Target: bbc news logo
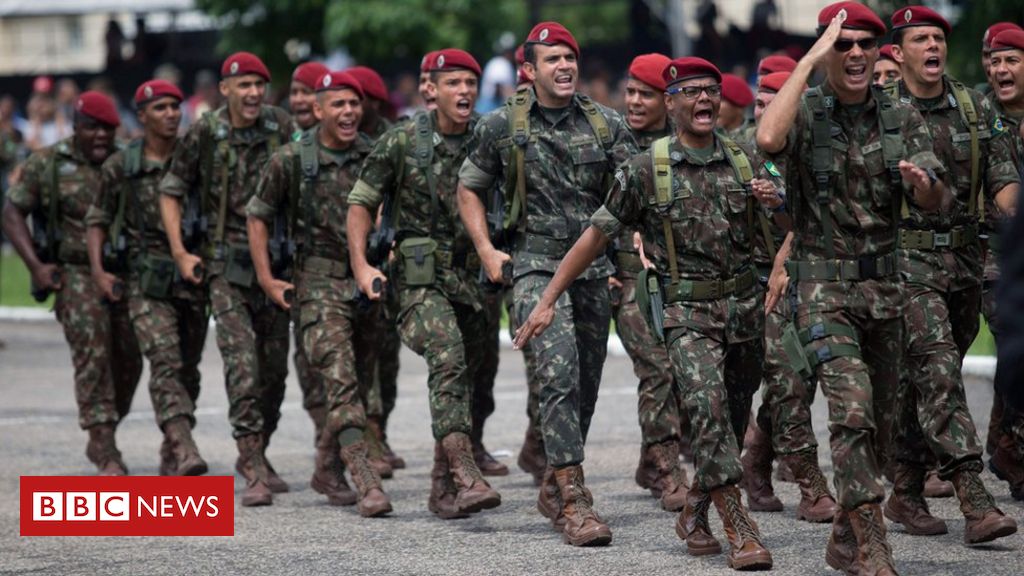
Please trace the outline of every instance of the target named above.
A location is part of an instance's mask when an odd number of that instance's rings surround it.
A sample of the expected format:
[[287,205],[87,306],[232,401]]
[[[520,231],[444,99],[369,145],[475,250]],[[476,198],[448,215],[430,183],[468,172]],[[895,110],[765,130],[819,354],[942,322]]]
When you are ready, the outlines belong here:
[[229,476],[190,477],[103,477],[21,476],[20,481],[21,515],[20,526],[22,536],[234,536],[234,479]]

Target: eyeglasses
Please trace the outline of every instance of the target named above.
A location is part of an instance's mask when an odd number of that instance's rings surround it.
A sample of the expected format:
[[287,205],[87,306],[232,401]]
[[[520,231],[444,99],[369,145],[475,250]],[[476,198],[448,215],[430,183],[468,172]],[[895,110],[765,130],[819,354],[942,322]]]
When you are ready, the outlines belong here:
[[836,40],[833,46],[836,51],[842,53],[850,51],[855,44],[865,51],[875,48],[878,42],[877,38],[872,37],[868,38],[863,38],[855,41],[843,39]]
[[710,99],[716,99],[720,97],[722,92],[722,88],[720,84],[715,84],[706,86],[691,86],[672,88],[665,91],[670,95],[682,93],[687,100],[696,100],[702,92],[706,93]]

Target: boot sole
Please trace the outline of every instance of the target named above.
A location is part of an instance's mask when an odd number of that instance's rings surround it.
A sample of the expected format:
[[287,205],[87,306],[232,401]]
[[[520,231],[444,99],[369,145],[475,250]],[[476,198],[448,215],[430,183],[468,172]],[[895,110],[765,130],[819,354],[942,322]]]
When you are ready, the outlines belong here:
[[932,529],[922,529],[914,527],[904,521],[894,513],[891,513],[887,506],[883,511],[884,517],[889,520],[902,526],[906,534],[918,536],[934,536],[948,534],[948,527],[945,523]]
[[206,474],[208,471],[208,466],[205,461],[199,460],[199,461],[187,466],[177,468],[177,474],[181,476],[198,476]]
[[500,494],[494,493],[485,495],[477,500],[468,502],[464,502],[460,505],[457,501],[457,506],[460,512],[469,513],[476,513],[483,510],[497,508],[501,503],[501,499]]
[[508,468],[506,467],[499,469],[486,469],[480,468],[480,471],[483,476],[492,477],[502,476],[506,476],[510,473]]
[[592,547],[605,546],[611,543],[612,539],[612,535],[610,531],[602,532],[586,538],[576,539],[571,538],[563,532],[563,538],[566,543],[578,547]]
[[440,509],[428,504],[428,510],[440,519],[447,520],[469,518],[469,514],[456,511],[441,511]]
[[394,510],[389,502],[384,505],[373,508],[366,508],[360,507],[358,511],[360,516],[366,518],[371,518],[380,517],[392,512]]
[[969,545],[983,544],[997,539],[1011,535],[1017,532],[1017,528],[1016,523],[1009,523],[995,528],[995,529],[978,539],[968,541],[965,533],[965,543]]
[[[353,490],[346,493],[341,493],[330,490],[327,486],[323,484],[314,476],[310,482],[310,486],[314,491],[327,497],[329,504],[333,506],[348,506],[355,505],[358,500],[358,496]],[[344,497],[339,494],[346,494]]]
[[773,564],[772,558],[766,554],[759,557],[750,559],[742,562],[734,562],[730,559],[728,563],[729,567],[738,571],[752,571],[769,570],[772,568]]

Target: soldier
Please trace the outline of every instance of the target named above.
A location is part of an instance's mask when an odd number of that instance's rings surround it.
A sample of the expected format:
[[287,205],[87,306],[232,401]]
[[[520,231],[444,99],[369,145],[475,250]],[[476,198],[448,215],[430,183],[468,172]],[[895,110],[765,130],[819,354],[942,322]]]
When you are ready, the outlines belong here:
[[355,77],[362,87],[367,98],[364,104],[364,114],[360,127],[360,131],[367,135],[375,142],[392,127],[393,110],[388,89],[380,75],[374,70],[365,66],[355,66],[345,71]]
[[759,62],[757,71],[758,77],[758,84],[760,84],[762,78],[769,74],[780,72],[791,72],[795,69],[797,62],[788,56],[784,55],[777,54],[771,55],[764,58]]
[[694,481],[675,527],[692,555],[721,553],[721,546],[709,531],[707,514],[711,501],[716,505],[730,542],[729,567],[738,570],[770,569],[773,561],[743,503],[736,485],[741,476],[737,439],[744,431],[751,398],[761,373],[762,297],[752,264],[755,201],[747,186],[760,187],[768,182],[754,179],[750,154],[715,129],[722,92],[722,74],[713,64],[697,57],[675,58],[663,71],[667,105],[676,133],[653,142],[652,148],[621,165],[603,206],[594,213],[589,227],[564,259],[527,320],[517,333],[516,347],[545,332],[552,323],[557,299],[626,226],[639,226],[645,250],[655,265],[639,274],[640,307],[651,316],[657,345],[667,349],[677,388],[689,410],[696,471]]
[[[613,244],[616,274],[608,280],[613,295],[612,308],[617,332],[631,360],[638,380],[638,414],[642,439],[640,460],[634,477],[638,485],[651,491],[666,511],[680,511],[685,503],[687,484],[685,472],[680,465],[681,413],[667,350],[659,343],[637,305],[636,294],[636,276],[646,267],[639,252],[640,236],[634,229],[624,229]],[[626,88],[627,122],[640,150],[645,151],[657,139],[671,134],[664,96],[666,86],[662,74],[671,60],[662,54],[646,54],[635,58],[630,65]]]
[[726,134],[734,137],[741,134],[745,127],[747,120],[746,113],[747,109],[754,101],[754,94],[744,79],[732,74],[723,74],[722,85],[721,111],[718,120],[718,128]]
[[[174,153],[169,170],[160,183],[161,211],[173,258],[182,277],[196,286],[208,281],[212,311],[216,321],[217,342],[224,364],[225,382],[230,406],[229,415],[239,454],[235,468],[247,481],[242,497],[242,506],[271,505],[273,492],[286,492],[288,487],[266,459],[265,450],[279,419],[287,372],[289,314],[268,301],[257,283],[249,249],[245,224],[245,205],[255,191],[262,169],[281,144],[288,142],[295,128],[286,111],[262,104],[270,74],[259,58],[245,51],[230,55],[222,65],[219,89],[228,104],[193,124]],[[184,222],[188,235],[182,235],[182,203],[189,210]]]
[[[380,478],[369,463],[364,439],[365,415],[360,385],[370,385],[365,366],[373,367],[377,342],[372,320],[381,314],[376,306],[361,315],[358,293],[348,265],[344,229],[348,194],[357,179],[358,171],[370,150],[368,138],[358,132],[364,94],[357,80],[345,72],[326,72],[315,82],[316,94],[313,110],[320,124],[304,133],[300,140],[281,148],[271,159],[261,178],[257,191],[247,204],[249,242],[257,278],[267,297],[284,310],[297,304],[302,348],[324,386],[328,402],[324,428],[317,442],[316,468],[310,483],[314,490],[326,495],[333,506],[357,503],[360,515],[367,517],[381,516],[393,510],[388,497],[383,491]],[[296,284],[273,276],[268,248],[269,230],[282,216],[288,224],[297,247]],[[343,476],[343,465],[348,467],[358,493],[353,493]]]
[[[462,217],[491,282],[501,282],[503,265],[511,259],[514,272],[514,317],[521,324],[556,270],[558,263],[589,223],[588,219],[603,198],[614,167],[636,152],[635,143],[620,115],[577,93],[579,46],[569,31],[556,22],[543,22],[534,26],[525,43],[525,71],[534,88],[521,92],[477,124],[478,143],[460,171],[459,202]],[[608,258],[602,256],[582,275],[562,301],[554,328],[531,344],[547,465],[538,500],[538,508],[571,545],[606,545],[612,540],[611,530],[593,509],[593,499],[583,477],[584,445],[595,408],[606,349],[610,318],[608,279],[612,271]],[[503,183],[506,196],[511,198],[510,223],[518,235],[513,256],[495,249],[488,236],[482,198],[497,181]]]
[[424,110],[431,111],[436,108],[436,98],[434,93],[427,88],[430,84],[430,64],[437,51],[432,51],[424,55],[421,62],[418,86],[418,91],[424,105]]
[[979,84],[976,88],[987,95],[991,94],[994,90],[994,80],[991,71],[991,44],[995,37],[1000,33],[1007,30],[1021,30],[1020,25],[1012,22],[1000,22],[990,25],[986,30],[982,39],[981,63],[987,79],[986,83]]
[[[1024,30],[1009,30],[998,33],[991,41],[991,60],[990,77],[993,83],[993,105],[1003,124],[1006,136],[1012,143],[1014,166],[1024,167],[1024,56]],[[1001,479],[1008,483],[1012,497],[1017,500],[1024,500],[1024,413],[1010,408],[997,413],[994,405],[992,417],[996,424],[990,424],[988,442],[996,444],[990,451],[989,468]],[[1016,212],[1017,198],[1008,206],[988,206],[986,232],[989,236],[988,249],[985,259],[984,292],[984,313],[994,336],[998,339],[1001,334],[997,320],[994,294],[1000,273],[996,260],[999,237],[995,224],[1005,219],[1004,209],[1010,214]],[[1001,404],[1001,395],[997,394],[997,403]]]
[[[293,120],[301,132],[307,130],[319,123],[313,112],[313,108],[316,101],[316,82],[329,71],[326,66],[317,62],[307,62],[297,66],[292,75],[289,93],[289,107]],[[297,366],[301,348],[298,347],[295,357]],[[302,383],[301,374],[307,366],[300,370],[300,384]],[[306,391],[304,387],[304,401],[306,397]],[[309,406],[305,406],[308,411]]]
[[[782,339],[800,376],[817,378],[830,406],[830,436],[839,504],[825,557],[830,566],[852,573],[890,575],[896,574],[879,504],[884,496],[876,448],[885,450],[894,416],[894,397],[899,384],[903,290],[899,280],[896,253],[899,209],[904,197],[925,211],[936,211],[950,204],[953,198],[935,173],[944,169],[932,151],[932,142],[918,112],[871,87],[871,73],[878,54],[878,39],[886,34],[886,26],[872,10],[856,2],[837,2],[826,7],[818,14],[819,37],[766,110],[757,131],[757,146],[787,168],[787,209],[794,227],[775,262],[786,262],[784,273],[777,267],[770,282],[767,306],[770,310],[791,278],[794,326]],[[804,93],[804,87],[813,69],[820,66],[827,76],[823,84]]]
[[[87,254],[84,217],[100,186],[101,164],[115,151],[114,132],[120,122],[114,103],[105,95],[90,90],[80,95],[74,106],[74,135],[36,153],[26,161],[19,181],[10,190],[3,209],[3,230],[30,272],[34,298],[43,302],[50,292],[57,292],[54,308],[71,350],[80,426],[90,434],[85,454],[97,467],[101,475],[124,475],[128,472],[115,443],[115,428],[129,410],[142,368],[141,354],[132,329],[127,305],[123,302],[106,302],[92,281]],[[26,218],[33,217],[33,231],[29,233]]]
[[125,149],[114,153],[104,163],[99,191],[86,216],[87,242],[94,280],[99,291],[111,302],[126,300],[135,334],[150,364],[150,395],[158,425],[165,435],[160,449],[160,475],[203,475],[209,468],[200,455],[191,433],[196,423],[194,406],[200,391],[200,363],[208,326],[208,297],[205,289],[184,282],[176,275],[160,216],[158,186],[169,165],[178,137],[183,95],[175,85],[161,80],[152,80],[139,85],[134,99],[138,120],[144,131],[143,137],[130,143]]
[[474,144],[471,126],[475,121],[473,110],[481,69],[471,55],[459,49],[438,50],[431,64],[431,79],[436,95],[437,108],[433,112],[420,111],[410,121],[389,131],[374,147],[350,196],[347,226],[350,259],[359,288],[372,300],[379,300],[382,294],[372,286],[389,279],[366,260],[366,239],[380,204],[386,204],[382,215],[395,229],[396,255],[391,273],[400,306],[397,322],[403,343],[426,360],[433,436],[436,440],[428,508],[440,518],[455,518],[501,505],[501,495],[486,482],[472,457],[471,432],[472,387],[478,376],[486,322],[477,285],[479,267],[456,213],[456,171]]
[[999,511],[980,478],[982,451],[967,403],[961,374],[962,360],[979,329],[983,256],[977,225],[985,207],[984,195],[990,195],[998,207],[1007,206],[1016,196],[1019,184],[1010,144],[988,99],[945,74],[946,39],[952,28],[942,16],[923,5],[897,9],[893,15],[893,55],[901,67],[902,79],[886,88],[890,96],[915,107],[926,121],[937,156],[946,168],[946,185],[956,198],[950,208],[941,214],[928,213],[908,202],[902,203],[898,244],[901,274],[907,288],[904,321],[905,365],[894,442],[895,469],[893,491],[885,506],[885,516],[915,535],[946,534],[946,523],[930,514],[925,499],[925,476],[938,459],[938,479],[952,481],[966,520],[964,540],[969,544],[983,543],[1016,532],[1016,523]]
[[893,55],[893,44],[887,44],[879,47],[879,57],[875,64],[873,71],[873,84],[880,87],[891,82],[896,82],[900,80],[902,76],[900,68]]

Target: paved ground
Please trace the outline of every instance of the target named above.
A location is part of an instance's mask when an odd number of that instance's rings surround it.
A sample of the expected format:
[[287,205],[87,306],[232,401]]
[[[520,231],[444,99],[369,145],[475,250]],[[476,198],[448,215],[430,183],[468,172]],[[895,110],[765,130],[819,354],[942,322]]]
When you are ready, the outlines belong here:
[[[22,538],[18,536],[18,476],[51,474],[86,475],[94,472],[83,454],[85,434],[77,428],[68,351],[56,323],[0,323],[0,337],[7,345],[0,353],[0,513],[0,574],[330,574],[679,574],[731,574],[724,557],[690,558],[673,531],[674,515],[663,511],[631,481],[640,440],[635,414],[635,380],[626,357],[610,357],[588,449],[587,474],[599,510],[614,529],[614,545],[603,549],[575,549],[563,544],[534,509],[536,491],[527,475],[517,472],[493,482],[504,498],[500,508],[469,519],[443,522],[426,511],[432,443],[427,417],[424,363],[406,350],[403,355],[399,403],[392,420],[391,443],[410,465],[385,484],[397,511],[388,519],[362,520],[352,508],[333,508],[307,486],[312,467],[312,425],[301,408],[298,387],[290,380],[282,425],[268,454],[293,492],[278,496],[272,508],[237,509],[235,538]],[[963,519],[952,500],[932,500],[932,509],[949,523],[951,534],[932,538],[912,537],[893,530],[891,539],[902,574],[962,574],[1019,575],[1024,554],[1024,538],[1018,533],[996,546],[970,549],[962,544]],[[756,514],[779,574],[831,574],[822,558],[829,528],[795,521],[791,516],[799,497],[793,484],[777,486],[787,509],[784,513]],[[197,440],[214,474],[232,474],[235,452],[227,420],[220,359],[211,337],[202,369],[207,378],[199,403]],[[512,467],[525,425],[525,391],[519,354],[505,349],[496,390],[498,410],[487,426],[487,445]],[[156,474],[159,439],[144,383],[129,419],[120,426],[118,439],[130,467],[137,474]],[[992,387],[985,381],[968,382],[969,401],[980,428],[986,427]],[[1024,507],[1010,499],[1006,487],[986,472],[985,479],[1003,510],[1024,522]],[[825,405],[820,401],[814,406],[824,469],[832,473],[824,435]],[[714,517],[711,524],[721,539],[721,526]]]

